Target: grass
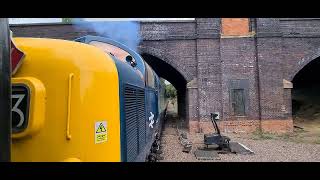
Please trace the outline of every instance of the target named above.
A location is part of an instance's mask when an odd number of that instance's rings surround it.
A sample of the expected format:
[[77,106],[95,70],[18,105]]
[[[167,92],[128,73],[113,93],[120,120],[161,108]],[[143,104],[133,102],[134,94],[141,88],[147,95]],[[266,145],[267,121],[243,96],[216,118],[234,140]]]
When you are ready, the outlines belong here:
[[316,144],[320,144],[320,137],[317,138],[319,139],[314,140],[313,143]]
[[272,133],[270,133],[264,132],[264,133],[258,130],[252,133],[253,136],[252,139],[257,140],[265,140],[272,139],[276,139],[276,135]]
[[278,134],[266,132],[262,132],[258,130],[252,133],[251,139],[256,140],[269,140],[273,139],[276,140],[280,140],[298,143],[307,143],[316,144],[320,144],[320,136],[315,137],[311,138],[308,136],[307,131],[298,129],[291,133]]

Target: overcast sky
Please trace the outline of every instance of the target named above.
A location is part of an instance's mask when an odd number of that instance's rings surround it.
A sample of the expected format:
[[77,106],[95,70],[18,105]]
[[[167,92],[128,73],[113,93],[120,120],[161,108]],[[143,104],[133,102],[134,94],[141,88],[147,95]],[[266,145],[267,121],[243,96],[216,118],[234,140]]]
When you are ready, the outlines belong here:
[[[89,21],[134,21],[132,20],[139,21],[168,21],[187,20],[194,20],[194,18],[84,18],[84,20]],[[62,22],[62,18],[9,18],[9,23],[12,24],[22,24],[41,23],[53,23]]]
[[[190,20],[194,20],[194,18],[84,18],[84,20],[89,21],[133,21],[131,20],[140,21],[169,21]],[[42,23],[57,23],[62,22],[62,18],[9,18],[9,23],[12,24],[23,24]],[[171,83],[166,80],[165,79],[165,84],[169,84]]]

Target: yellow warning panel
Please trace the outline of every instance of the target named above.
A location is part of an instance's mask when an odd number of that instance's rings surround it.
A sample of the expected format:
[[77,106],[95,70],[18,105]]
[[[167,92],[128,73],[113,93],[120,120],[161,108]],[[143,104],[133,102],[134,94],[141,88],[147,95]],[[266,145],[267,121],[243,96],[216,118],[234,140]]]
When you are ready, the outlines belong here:
[[102,123],[100,123],[96,132],[97,133],[107,132],[106,131],[106,129],[104,124]]
[[107,122],[105,121],[98,121],[100,122],[95,122],[95,142],[96,144],[100,143],[108,141],[107,140]]

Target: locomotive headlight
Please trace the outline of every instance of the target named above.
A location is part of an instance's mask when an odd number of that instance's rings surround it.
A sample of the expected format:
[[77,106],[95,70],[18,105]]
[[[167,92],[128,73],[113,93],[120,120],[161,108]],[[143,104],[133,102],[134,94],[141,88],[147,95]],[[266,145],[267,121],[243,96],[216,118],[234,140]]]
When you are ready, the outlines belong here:
[[12,129],[13,135],[12,133],[12,138],[20,138],[25,136],[34,134],[40,130],[43,125],[45,117],[45,99],[46,93],[45,88],[41,81],[35,78],[31,77],[21,77],[17,78],[12,78]]

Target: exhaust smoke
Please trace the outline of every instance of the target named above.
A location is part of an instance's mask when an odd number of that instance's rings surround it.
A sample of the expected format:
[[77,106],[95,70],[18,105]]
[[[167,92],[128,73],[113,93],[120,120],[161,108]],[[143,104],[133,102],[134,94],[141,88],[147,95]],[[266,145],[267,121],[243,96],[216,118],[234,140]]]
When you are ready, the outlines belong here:
[[72,22],[75,28],[79,30],[89,29],[96,33],[96,35],[105,37],[110,38],[123,44],[135,51],[137,51],[138,47],[139,44],[141,40],[140,33],[140,25],[138,22],[130,21],[110,21],[92,22],[80,20],[73,20]]

